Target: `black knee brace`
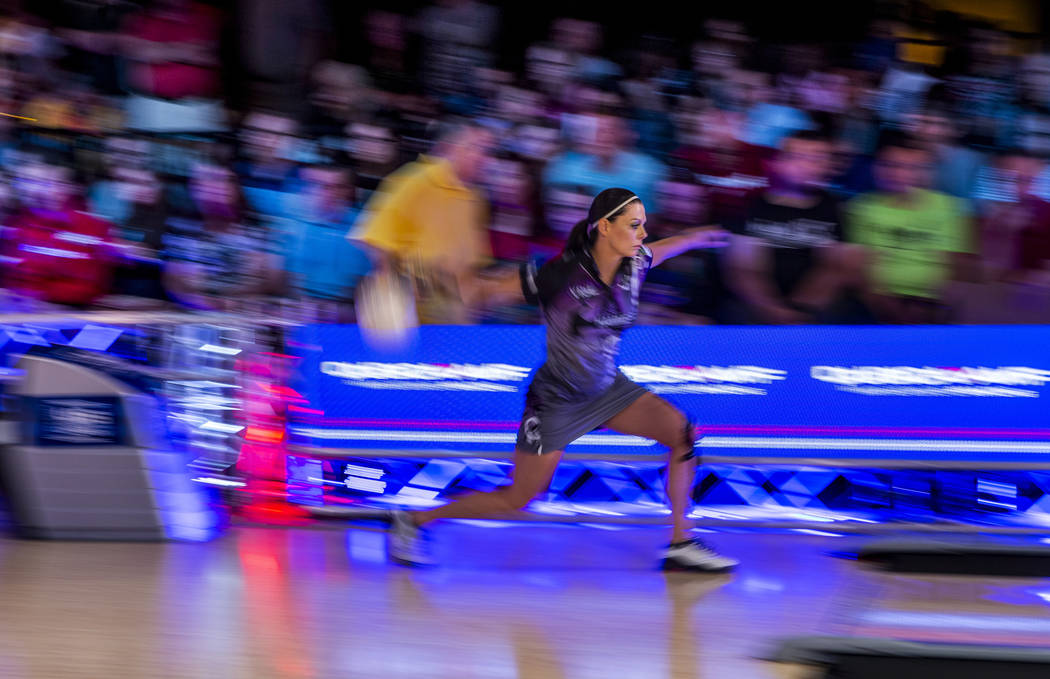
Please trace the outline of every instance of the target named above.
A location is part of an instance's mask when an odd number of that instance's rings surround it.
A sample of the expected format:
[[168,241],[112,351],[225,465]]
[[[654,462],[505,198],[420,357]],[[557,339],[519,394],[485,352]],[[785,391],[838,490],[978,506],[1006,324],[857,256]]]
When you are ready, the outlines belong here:
[[683,447],[690,449],[687,453],[681,457],[681,461],[688,461],[697,457],[695,444],[696,438],[696,428],[693,422],[686,420],[683,433]]

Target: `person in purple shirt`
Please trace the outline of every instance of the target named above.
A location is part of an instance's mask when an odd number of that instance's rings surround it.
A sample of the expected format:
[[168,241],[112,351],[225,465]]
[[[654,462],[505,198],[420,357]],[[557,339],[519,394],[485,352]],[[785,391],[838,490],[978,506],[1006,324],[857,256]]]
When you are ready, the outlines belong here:
[[641,199],[632,191],[616,188],[602,190],[591,204],[586,218],[575,225],[563,252],[537,270],[534,265],[524,264],[517,280],[504,279],[493,284],[484,294],[486,303],[521,296],[540,307],[547,329],[547,358],[531,382],[517,439],[512,484],[487,493],[476,493],[431,510],[415,512],[395,511],[391,517],[390,557],[409,566],[430,563],[424,526],[438,519],[490,517],[521,509],[547,488],[567,445],[599,427],[654,440],[670,449],[667,488],[673,516],[672,541],[663,554],[663,568],[710,572],[730,570],[738,562],[718,554],[691,535],[692,526],[687,518],[691,487],[695,472],[694,429],[687,417],[669,402],[628,379],[616,366],[622,333],[637,319],[640,288],[649,268],[688,250],[725,245],[725,232],[700,226],[646,245],[646,213]]

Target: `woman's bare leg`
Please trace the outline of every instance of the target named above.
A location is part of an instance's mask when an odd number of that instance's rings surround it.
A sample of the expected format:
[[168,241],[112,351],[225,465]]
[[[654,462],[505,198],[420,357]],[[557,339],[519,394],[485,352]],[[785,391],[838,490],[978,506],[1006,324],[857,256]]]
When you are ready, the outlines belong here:
[[674,406],[664,399],[650,392],[645,394],[606,423],[605,427],[620,433],[651,439],[669,448],[669,457],[666,489],[672,512],[672,543],[689,540],[689,531],[695,526],[687,517],[691,501],[690,493],[695,475],[697,460],[693,457],[694,437],[693,429],[687,418]]
[[411,513],[416,525],[423,525],[435,520],[451,518],[497,518],[520,510],[548,487],[564,451],[556,451],[540,455],[520,450],[515,452],[512,484],[489,492],[472,493],[442,506],[429,510]]

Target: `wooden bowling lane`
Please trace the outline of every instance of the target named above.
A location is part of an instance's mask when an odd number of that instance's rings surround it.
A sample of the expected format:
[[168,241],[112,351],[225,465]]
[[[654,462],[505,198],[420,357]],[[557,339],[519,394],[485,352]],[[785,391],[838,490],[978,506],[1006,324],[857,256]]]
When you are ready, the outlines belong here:
[[902,574],[881,574],[872,577],[878,581],[878,593],[864,607],[854,607],[844,612],[846,620],[842,621],[856,635],[931,642],[1046,647],[1050,638],[1050,579]]
[[1000,602],[981,597],[986,590],[941,587],[938,582],[869,572],[825,553],[837,547],[836,538],[793,534],[715,534],[709,540],[744,563],[734,576],[664,575],[655,569],[655,554],[665,535],[657,529],[479,523],[447,523],[438,528],[436,550],[442,565],[430,570],[407,570],[385,563],[384,534],[370,530],[235,528],[214,542],[199,544],[142,544],[0,541],[0,677],[63,679],[170,677],[232,678],[393,677],[622,678],[757,679],[785,676],[794,669],[774,667],[754,659],[774,637],[803,634],[839,634],[871,624],[859,614],[865,610],[893,610],[924,598],[932,610],[990,605],[1038,610],[1039,594],[1000,590]]

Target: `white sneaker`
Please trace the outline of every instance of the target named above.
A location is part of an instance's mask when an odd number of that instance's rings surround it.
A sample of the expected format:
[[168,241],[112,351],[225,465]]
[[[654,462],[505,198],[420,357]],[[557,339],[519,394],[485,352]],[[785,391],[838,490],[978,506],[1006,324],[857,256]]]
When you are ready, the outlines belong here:
[[732,570],[740,563],[736,560],[721,555],[698,539],[694,538],[688,541],[673,544],[667,547],[663,554],[662,569],[667,570],[683,570],[714,573]]
[[416,525],[412,520],[408,512],[396,509],[391,515],[391,524],[388,536],[388,553],[390,558],[397,563],[410,566],[426,566],[435,563],[430,553],[429,534],[426,530]]

